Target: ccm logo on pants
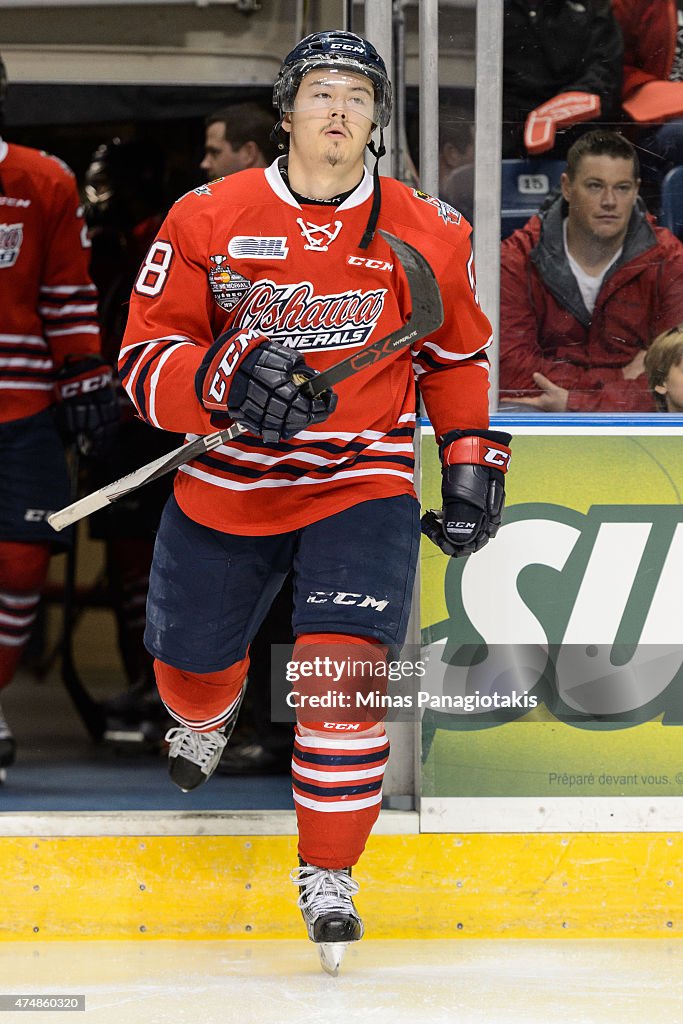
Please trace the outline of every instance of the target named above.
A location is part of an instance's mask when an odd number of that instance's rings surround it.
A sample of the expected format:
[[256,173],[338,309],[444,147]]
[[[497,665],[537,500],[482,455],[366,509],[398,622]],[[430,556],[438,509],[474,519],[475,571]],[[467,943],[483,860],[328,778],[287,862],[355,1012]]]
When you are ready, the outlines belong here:
[[365,596],[357,593],[341,592],[322,592],[314,591],[309,593],[307,599],[307,603],[321,604],[328,603],[333,603],[337,605],[348,605],[362,607],[371,607],[380,612],[384,610],[390,602],[385,599],[377,599],[369,595]]

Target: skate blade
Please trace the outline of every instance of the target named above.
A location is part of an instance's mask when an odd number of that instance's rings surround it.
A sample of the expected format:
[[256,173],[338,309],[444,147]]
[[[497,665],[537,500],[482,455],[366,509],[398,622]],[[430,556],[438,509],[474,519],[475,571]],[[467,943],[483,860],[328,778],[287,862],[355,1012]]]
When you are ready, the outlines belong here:
[[333,977],[337,977],[348,943],[344,942],[340,942],[328,943],[322,942],[317,944],[320,958],[321,966],[326,973]]

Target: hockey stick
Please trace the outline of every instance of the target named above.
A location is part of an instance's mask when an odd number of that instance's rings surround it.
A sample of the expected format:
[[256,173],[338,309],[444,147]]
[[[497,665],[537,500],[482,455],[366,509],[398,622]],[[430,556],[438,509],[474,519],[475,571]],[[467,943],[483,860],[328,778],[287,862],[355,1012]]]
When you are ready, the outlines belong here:
[[[61,645],[61,678],[77,712],[93,740],[100,741],[104,734],[106,719],[104,711],[100,704],[91,697],[81,679],[76,668],[73,653],[74,610],[75,600],[77,551],[77,527],[73,532],[72,544],[67,548],[64,585],[63,608],[63,625]],[[76,495],[78,487],[79,463],[78,454],[74,447],[71,457],[70,469],[72,482],[72,494]]]
[[[406,274],[412,307],[411,315],[406,323],[385,337],[374,342],[302,384],[300,390],[309,397],[315,397],[327,388],[406,347],[438,329],[443,322],[443,307],[440,292],[433,271],[420,252],[404,241],[385,231],[379,231],[394,251]],[[236,423],[230,427],[212,434],[200,437],[190,442],[49,516],[48,521],[53,528],[58,531],[102,508],[134,490],[183,465],[246,432],[244,427]]]

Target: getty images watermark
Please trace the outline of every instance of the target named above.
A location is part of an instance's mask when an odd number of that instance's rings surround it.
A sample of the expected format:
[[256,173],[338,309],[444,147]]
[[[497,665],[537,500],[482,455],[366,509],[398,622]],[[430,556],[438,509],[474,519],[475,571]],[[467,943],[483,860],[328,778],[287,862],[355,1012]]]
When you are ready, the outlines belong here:
[[403,648],[398,657],[384,656],[379,651],[371,657],[368,648],[346,643],[325,644],[319,643],[302,649],[298,658],[293,659],[291,647],[275,645],[272,650],[272,721],[294,721],[296,717],[321,718],[334,722],[360,722],[374,719],[409,720],[421,717],[426,710],[456,713],[499,712],[512,711],[516,714],[537,707],[538,698],[522,691],[499,692],[495,689],[479,689],[469,692],[444,692],[442,681],[436,682],[437,671],[430,670],[430,660],[419,647]]

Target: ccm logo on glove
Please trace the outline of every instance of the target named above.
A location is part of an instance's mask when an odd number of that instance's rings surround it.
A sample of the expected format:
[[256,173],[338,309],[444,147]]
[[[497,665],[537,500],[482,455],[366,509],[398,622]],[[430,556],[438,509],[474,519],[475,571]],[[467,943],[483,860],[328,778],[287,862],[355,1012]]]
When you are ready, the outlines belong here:
[[208,350],[195,376],[195,390],[204,408],[216,414],[226,414],[268,443],[279,443],[314,424],[324,421],[335,409],[337,397],[329,386],[313,397],[308,397],[299,390],[301,383],[315,379],[319,374],[306,364],[301,354],[265,337],[254,330],[226,332]]
[[207,396],[204,404],[208,407],[211,400],[217,404],[218,408],[224,408],[226,404],[226,397],[230,378],[238,364],[241,356],[248,349],[250,341],[258,337],[263,341],[263,337],[258,331],[251,329],[234,336],[215,368],[210,384],[207,390]]
[[62,401],[81,395],[86,395],[112,384],[112,369],[104,366],[100,372],[93,373],[89,371],[74,379],[68,380],[56,380],[56,387],[58,398]]
[[54,384],[55,392],[58,402],[55,413],[58,426],[67,443],[74,443],[83,456],[104,456],[112,447],[116,440],[119,418],[119,406],[111,367],[98,355],[68,358],[59,371]]

